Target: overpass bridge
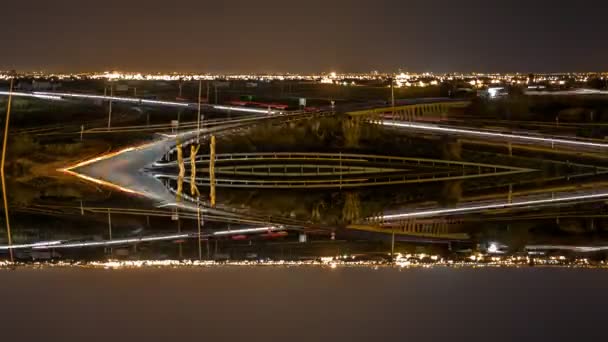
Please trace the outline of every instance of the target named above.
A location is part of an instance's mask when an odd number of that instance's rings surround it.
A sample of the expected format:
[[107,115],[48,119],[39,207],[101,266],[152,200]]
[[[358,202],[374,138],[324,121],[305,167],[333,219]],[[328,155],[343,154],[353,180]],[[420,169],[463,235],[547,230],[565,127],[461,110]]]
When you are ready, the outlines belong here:
[[[503,176],[534,171],[530,169],[489,164],[422,158],[398,157],[362,154],[340,153],[270,152],[272,153],[249,153],[217,154],[214,159],[215,186],[220,187],[253,188],[343,188],[403,184],[415,184],[453,180],[460,180],[485,177]],[[156,162],[147,171],[153,174],[156,178],[166,180],[192,182],[197,186],[208,186],[210,182],[209,174],[211,161],[207,154],[196,155],[194,159],[189,159],[186,148],[181,160]],[[180,178],[177,169],[188,170]],[[194,160],[195,167],[191,167]]]
[[457,101],[451,100],[439,99],[434,102],[429,102],[423,101],[420,103],[411,103],[403,105],[376,107],[346,112],[351,118],[361,118],[372,121],[376,121],[388,119],[392,120],[413,121],[423,121],[431,117],[440,117],[447,114],[450,110],[467,108],[470,105],[471,101]]
[[437,242],[442,241],[466,241],[471,238],[469,234],[461,229],[462,225],[458,222],[444,219],[433,219],[431,220],[417,219],[410,220],[388,224],[378,225],[360,223],[347,225],[346,229],[357,231],[386,234],[394,234],[398,236],[403,236],[411,238],[425,239],[433,239]]
[[[212,159],[218,164],[216,186],[276,188],[338,188],[371,185],[384,185],[427,182],[441,180],[491,176],[526,171],[512,169],[497,165],[466,165],[448,161],[411,160],[384,156],[371,156],[313,153],[313,155],[279,155],[245,154],[219,155]],[[138,193],[148,193],[164,202],[174,201],[179,179],[201,187],[211,183],[211,178],[205,176],[209,168],[211,157],[200,155],[195,157],[193,162],[189,162],[188,149],[182,150],[182,162],[176,161],[178,150],[206,140],[213,134],[227,134],[263,122],[286,122],[334,114],[334,112],[319,112],[313,113],[302,111],[260,116],[255,115],[235,120],[220,120],[200,131],[194,130],[165,137],[149,146],[134,148],[119,155],[104,159],[103,173],[95,169],[99,163],[69,169],[92,178],[115,184],[120,184],[121,188],[133,190]],[[361,109],[345,113],[352,118],[372,122],[393,123],[401,125],[417,125],[408,128],[442,134],[472,135],[507,140],[527,140],[574,146],[608,148],[608,144],[582,140],[488,132],[476,129],[456,128],[418,123],[410,121],[396,122],[391,118],[414,118],[445,113],[452,108],[463,108],[469,102],[453,101],[444,103],[414,103],[401,106]],[[564,198],[523,201],[519,203],[504,203],[500,202],[456,208],[410,212],[384,217],[386,220],[412,218],[524,206],[555,204],[580,200],[602,198],[596,194],[584,194],[580,196],[568,196]],[[125,179],[121,179],[116,171],[128,171],[131,175]],[[198,171],[199,175],[186,172],[186,164]],[[430,172],[422,167],[431,162],[436,171]],[[170,181],[172,188],[168,190],[163,181]],[[139,184],[140,178],[147,178],[145,185]],[[118,170],[111,166],[120,159]],[[170,172],[165,172],[166,168],[174,169]],[[160,197],[157,192],[164,193]]]
[[[338,112],[346,113],[351,116],[385,116],[390,114],[393,119],[415,120],[430,115],[446,114],[452,108],[463,108],[469,105],[471,101],[463,101],[441,98],[419,98],[413,99],[399,100],[400,104],[395,107],[388,107],[376,102],[361,105],[355,104],[348,104],[335,107],[325,106],[318,111],[325,111],[334,110]],[[58,101],[71,99],[123,103],[141,106],[176,108],[198,110],[199,104],[195,102],[173,101],[121,96],[89,94],[83,93],[51,92],[37,91],[27,92],[13,91],[11,96],[33,98],[51,101]],[[289,113],[292,111],[213,104],[201,104],[201,109],[229,112],[270,115],[280,115]],[[0,91],[0,96],[8,96],[12,92],[6,91]]]

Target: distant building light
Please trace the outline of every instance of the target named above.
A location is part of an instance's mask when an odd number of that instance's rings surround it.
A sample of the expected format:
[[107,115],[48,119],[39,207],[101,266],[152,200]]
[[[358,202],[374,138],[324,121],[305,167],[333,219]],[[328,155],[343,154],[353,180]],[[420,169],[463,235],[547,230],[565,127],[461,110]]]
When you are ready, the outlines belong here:
[[502,91],[505,89],[502,87],[490,87],[492,88],[488,88],[488,94],[490,98],[495,98],[502,94]]

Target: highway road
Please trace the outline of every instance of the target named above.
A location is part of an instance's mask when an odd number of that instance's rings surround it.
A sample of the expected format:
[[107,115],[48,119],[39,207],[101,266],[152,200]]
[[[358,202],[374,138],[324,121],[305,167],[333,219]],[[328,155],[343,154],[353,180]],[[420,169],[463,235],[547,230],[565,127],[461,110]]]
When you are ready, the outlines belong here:
[[[43,241],[24,244],[0,245],[0,251],[5,250],[31,249],[36,250],[61,249],[74,248],[97,247],[105,247],[125,245],[147,242],[170,241],[199,238],[198,233],[194,232],[177,234],[174,233],[162,235],[144,236],[118,239],[100,240],[93,240],[77,241],[65,240]],[[281,231],[284,230],[284,227],[278,226],[267,226],[263,227],[244,227],[227,230],[221,230],[210,233],[205,233],[200,235],[202,239],[214,237],[253,234]]]
[[[175,148],[176,136],[163,138],[153,143],[142,146],[129,148],[118,153],[89,161],[83,165],[77,165],[66,170],[82,178],[102,184],[110,184],[123,191],[143,195],[166,205],[174,205],[189,210],[196,210],[196,205],[184,201],[177,203],[174,194],[160,180],[148,173],[140,171],[156,164],[161,157]],[[608,198],[608,191],[604,193],[575,193],[565,194],[561,197],[545,199],[534,199],[511,203],[497,202],[478,204],[474,203],[455,208],[433,209],[392,214],[377,219],[384,220],[394,220],[421,217],[468,213],[492,209],[503,209],[558,204],[587,200],[602,200]],[[402,127],[441,133],[478,136],[495,138],[507,141],[525,141],[567,145],[577,147],[608,148],[608,143],[603,143],[536,136],[527,136],[514,134],[490,132],[465,128],[458,128],[408,122],[388,122],[382,123],[388,126]],[[245,122],[220,124],[214,127],[206,128],[201,131],[201,138],[213,132],[217,133],[235,128],[244,125],[248,125],[270,117],[245,119]],[[186,143],[196,137],[196,130],[179,134],[180,141]],[[289,115],[279,116],[288,120]],[[300,116],[305,113],[300,113],[293,116]]]
[[[132,97],[109,96],[89,94],[53,92],[13,92],[12,95],[16,97],[27,97],[45,100],[59,101],[67,99],[102,101],[110,101],[118,103],[125,103],[143,106],[171,107],[180,108],[185,108],[194,110],[198,110],[198,103],[189,102],[169,101],[156,100]],[[287,112],[281,111],[265,109],[234,106],[202,104],[201,108],[207,110],[212,110],[226,112],[238,112],[254,114],[271,115],[285,114]],[[0,96],[9,96],[9,91],[0,91]]]
[[[96,158],[63,170],[93,182],[110,186],[125,192],[146,196],[166,206],[176,206],[191,210],[197,209],[195,204],[184,201],[177,203],[174,194],[162,182],[143,170],[157,162],[161,157],[175,148],[177,138],[184,143],[195,139],[199,134],[195,130],[163,137],[152,143],[141,146],[127,148],[119,152]],[[446,126],[413,122],[381,121],[380,124],[389,127],[411,129],[417,131],[464,136],[472,136],[510,142],[524,142],[536,144],[540,143],[545,144],[600,150],[608,149],[608,142],[581,140],[539,135],[532,135],[492,131],[473,128]],[[573,193],[553,198],[523,200],[511,203],[497,202],[478,204],[474,203],[453,208],[433,209],[396,213],[377,218],[381,220],[394,220],[432,216],[459,214],[494,209],[505,209],[557,204],[586,200],[603,200],[608,198],[608,192]],[[215,122],[213,127],[206,127],[200,131],[200,136],[204,138],[212,133],[219,133],[260,122],[269,119],[280,118],[284,120],[297,119],[310,116],[310,113],[300,112],[287,113],[250,108],[244,108],[214,105],[209,105],[210,108],[229,111],[244,110],[253,114],[266,114],[262,116]],[[26,96],[52,100],[70,98],[112,101],[159,106],[171,106],[187,108],[196,108],[197,104],[179,102],[151,100],[134,98],[65,93],[35,92],[31,93],[13,93],[17,96]]]
[[[202,128],[200,132],[193,130],[173,135],[165,135],[150,143],[138,146],[129,147],[122,150],[104,155],[67,167],[62,171],[88,181],[109,187],[127,193],[146,197],[156,202],[159,206],[180,208],[185,210],[194,211],[199,210],[197,201],[178,201],[175,193],[160,180],[155,177],[153,173],[144,171],[151,167],[165,155],[175,149],[177,140],[185,144],[196,141],[200,134],[201,141],[206,141],[210,134],[220,134],[264,121],[273,120],[279,120],[288,121],[301,119],[316,115],[328,115],[332,113],[318,113],[296,112],[291,114],[264,116],[253,118],[227,120],[222,123],[217,122],[215,126]],[[205,214],[217,214],[226,215],[225,211],[217,213],[214,209],[201,207],[201,211]]]

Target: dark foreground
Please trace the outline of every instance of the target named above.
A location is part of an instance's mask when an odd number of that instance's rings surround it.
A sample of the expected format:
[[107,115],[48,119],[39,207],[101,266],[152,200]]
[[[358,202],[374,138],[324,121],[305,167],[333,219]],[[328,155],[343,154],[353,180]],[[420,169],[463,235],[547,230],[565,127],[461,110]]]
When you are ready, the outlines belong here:
[[337,268],[231,268],[114,270],[84,269],[57,269],[0,271],[0,288],[2,295],[0,322],[3,340],[10,341],[56,340],[73,341],[258,341],[386,341],[390,340],[443,341],[563,341],[567,340],[588,341],[605,335],[608,275],[605,271],[582,269],[408,269]]

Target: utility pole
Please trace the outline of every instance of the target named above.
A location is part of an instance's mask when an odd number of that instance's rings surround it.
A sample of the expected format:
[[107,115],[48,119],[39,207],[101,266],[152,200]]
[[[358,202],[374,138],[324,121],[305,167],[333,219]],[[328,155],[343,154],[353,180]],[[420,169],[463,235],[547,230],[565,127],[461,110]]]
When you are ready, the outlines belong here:
[[390,79],[391,97],[392,118],[394,121],[395,117],[395,104],[394,85],[394,79],[392,76]]
[[11,78],[9,89],[9,95],[7,105],[7,109],[5,121],[5,127],[4,131],[2,153],[0,167],[1,180],[3,196],[4,207],[6,227],[9,250],[10,260],[12,264],[14,261],[14,257],[12,248],[12,236],[10,226],[6,187],[5,178],[5,161],[7,141],[11,108],[14,78]]
[[214,135],[211,135],[210,148],[209,172],[210,190],[210,197],[211,207],[215,207],[216,199],[215,176],[215,169],[216,147],[216,140]]
[[[202,260],[202,234],[201,230],[202,222],[200,206],[200,193],[197,199],[197,217],[198,239],[198,253],[199,261]],[[201,119],[201,106],[202,84],[202,80],[199,79],[198,99],[197,122],[197,145],[197,151],[200,146],[200,141]],[[195,159],[191,160],[192,174],[193,178],[190,183],[195,184],[195,174],[196,168]],[[209,87],[207,82],[207,99],[208,97]],[[198,189],[196,192],[198,193]]]
[[394,260],[394,256],[395,244],[395,230],[394,225],[392,229],[391,242],[391,260],[395,261]]
[[[108,208],[108,223],[109,241],[111,242],[113,239],[112,234],[112,230],[111,213],[111,209]],[[113,254],[113,248],[111,247],[109,249],[111,257]]]
[[200,198],[198,202],[197,200],[197,217],[198,237],[198,253],[199,261],[202,260],[202,247],[201,242],[202,244],[201,228],[202,224],[201,223],[201,217],[200,202]]
[[201,119],[201,100],[202,84],[202,80],[199,80],[198,98],[198,102],[197,121],[197,144],[200,143],[200,139]]
[[[178,244],[178,255],[180,260],[184,259],[183,258],[183,247],[181,242],[179,243]],[[177,233],[180,234],[181,232],[181,222],[178,217],[177,224]]]
[[108,224],[109,240],[112,240],[112,228],[111,215],[111,211],[112,210],[108,209]]
[[108,130],[111,128],[111,124],[112,108],[113,87],[111,84],[110,86],[110,95],[109,104],[108,121]]

